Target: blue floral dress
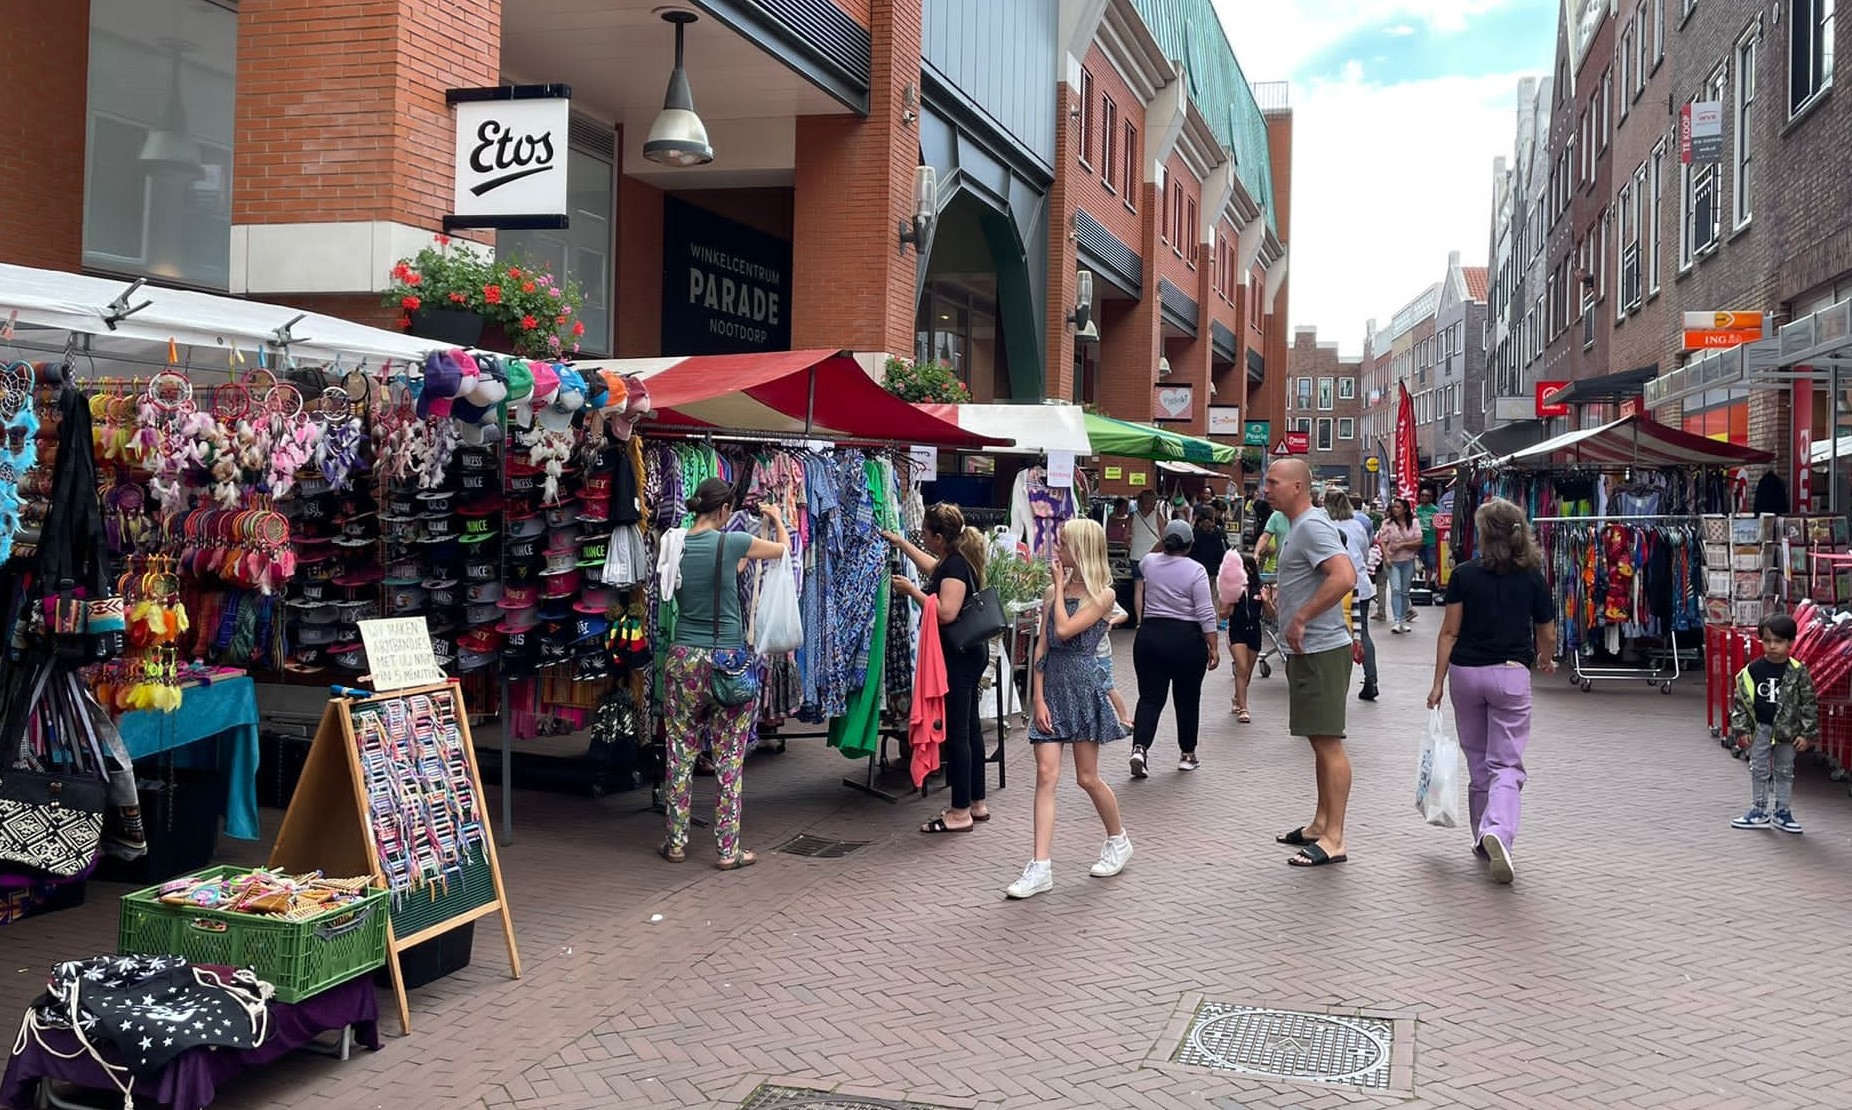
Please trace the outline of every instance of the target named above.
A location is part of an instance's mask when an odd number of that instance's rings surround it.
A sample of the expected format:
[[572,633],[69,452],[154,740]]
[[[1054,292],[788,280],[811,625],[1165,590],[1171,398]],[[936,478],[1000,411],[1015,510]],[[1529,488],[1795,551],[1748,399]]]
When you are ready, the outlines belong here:
[[[1057,635],[1052,611],[1046,625],[1048,652],[1038,665],[1043,672],[1043,696],[1048,708],[1052,730],[1046,734],[1036,727],[1032,717],[1029,737],[1032,743],[1057,742],[1107,742],[1125,737],[1129,732],[1118,720],[1095,658],[1099,643],[1110,627],[1103,618],[1071,639],[1062,639]],[[1077,598],[1064,598],[1067,613],[1072,616],[1082,604]]]

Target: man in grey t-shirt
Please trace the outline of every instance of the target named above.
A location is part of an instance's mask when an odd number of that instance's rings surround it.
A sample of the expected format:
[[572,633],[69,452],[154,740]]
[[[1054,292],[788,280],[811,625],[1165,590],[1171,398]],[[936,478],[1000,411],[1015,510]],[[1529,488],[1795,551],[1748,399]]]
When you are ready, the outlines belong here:
[[1302,849],[1287,862],[1298,867],[1313,867],[1347,860],[1344,827],[1352,773],[1344,745],[1346,704],[1354,652],[1361,652],[1361,641],[1346,627],[1343,604],[1356,585],[1356,571],[1341,532],[1323,511],[1313,507],[1311,471],[1302,459],[1277,460],[1266,473],[1268,501],[1291,522],[1279,559],[1276,606],[1286,646],[1290,731],[1308,738],[1315,755],[1318,803],[1312,821],[1275,839]]

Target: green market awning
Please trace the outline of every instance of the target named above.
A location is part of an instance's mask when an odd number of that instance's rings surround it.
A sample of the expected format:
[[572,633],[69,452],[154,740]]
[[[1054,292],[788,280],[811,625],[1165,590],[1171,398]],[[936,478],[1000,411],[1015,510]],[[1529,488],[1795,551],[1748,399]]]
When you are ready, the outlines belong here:
[[1225,465],[1235,463],[1239,453],[1237,448],[1147,425],[1124,421],[1088,412],[1085,416],[1086,431],[1095,454],[1156,461],[1179,460],[1200,464]]

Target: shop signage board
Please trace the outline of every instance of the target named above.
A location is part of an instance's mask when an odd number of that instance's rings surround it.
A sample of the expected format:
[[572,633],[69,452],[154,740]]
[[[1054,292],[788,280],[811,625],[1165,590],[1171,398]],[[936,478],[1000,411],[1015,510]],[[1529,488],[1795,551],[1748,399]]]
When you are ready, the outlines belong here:
[[1186,385],[1160,385],[1156,387],[1154,398],[1154,421],[1175,422],[1188,421],[1192,417],[1194,392],[1192,386]]
[[1208,409],[1207,435],[1216,436],[1240,436],[1245,434],[1245,427],[1241,418],[1241,409],[1237,406],[1228,406],[1210,405]]
[[1367,472],[1374,474],[1379,472],[1381,468],[1381,462],[1376,456],[1372,455],[1364,460],[1364,466]]
[[[372,875],[374,888],[392,890],[387,930],[387,961],[403,1033],[412,1030],[400,954],[407,949],[489,915],[500,916],[512,977],[521,976],[520,959],[461,688],[448,681],[379,693],[338,688],[326,707],[268,863],[292,872],[319,870],[334,876]],[[403,798],[417,801],[411,812],[418,828],[404,828]]]
[[792,244],[674,197],[663,198],[664,283],[662,301],[662,353],[685,356],[790,350],[791,346]]
[[1123,472],[1123,468],[1119,466],[1109,466],[1104,466],[1104,480],[1118,480],[1122,478]]
[[1681,107],[1679,129],[1681,162],[1685,164],[1717,164],[1723,161],[1723,104],[1719,101],[1698,101],[1689,103]]
[[571,88],[563,84],[448,89],[446,96],[455,116],[453,212],[444,217],[445,228],[558,229],[569,227],[568,164]]
[[1700,311],[1683,313],[1683,343],[1686,350],[1725,349],[1762,339],[1764,335],[1764,318],[1761,312],[1739,311]]
[[1244,423],[1243,445],[1248,446],[1257,446],[1264,447],[1270,442],[1270,420],[1249,420]]
[[1814,512],[1812,450],[1813,442],[1814,384],[1809,378],[1796,379],[1792,387],[1791,422],[1793,433],[1792,472],[1792,487],[1795,491],[1794,506],[1796,512],[1804,514]]
[[1566,416],[1570,413],[1570,405],[1560,402],[1556,399],[1566,391],[1572,383],[1568,381],[1538,381],[1535,387],[1535,413],[1538,418],[1546,418]]
[[1310,433],[1299,431],[1290,431],[1283,434],[1282,438],[1275,444],[1271,454],[1277,457],[1308,454],[1310,450]]
[[360,621],[358,625],[373,683],[379,688],[391,690],[444,682],[444,676],[436,661],[426,618],[414,617]]

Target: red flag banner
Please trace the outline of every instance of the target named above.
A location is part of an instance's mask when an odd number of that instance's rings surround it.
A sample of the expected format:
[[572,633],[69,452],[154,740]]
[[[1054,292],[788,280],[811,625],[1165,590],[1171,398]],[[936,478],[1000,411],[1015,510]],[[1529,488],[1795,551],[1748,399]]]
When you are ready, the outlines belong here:
[[1394,453],[1394,477],[1397,496],[1413,502],[1417,495],[1419,468],[1416,437],[1417,433],[1413,402],[1405,384],[1399,384],[1399,396]]

